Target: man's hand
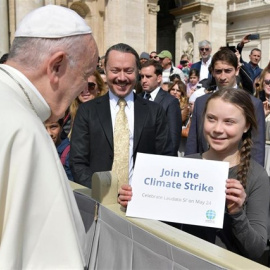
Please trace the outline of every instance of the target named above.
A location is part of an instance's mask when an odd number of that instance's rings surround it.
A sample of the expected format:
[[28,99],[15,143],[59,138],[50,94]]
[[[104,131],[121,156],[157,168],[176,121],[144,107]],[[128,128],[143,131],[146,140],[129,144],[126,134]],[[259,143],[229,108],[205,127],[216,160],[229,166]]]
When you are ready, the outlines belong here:
[[250,34],[248,34],[244,36],[240,43],[240,47],[244,47],[245,44],[251,41],[249,39]]
[[132,197],[132,189],[130,185],[126,184],[125,184],[121,186],[118,192],[118,203],[122,206],[126,208],[128,204],[129,200],[130,201]]

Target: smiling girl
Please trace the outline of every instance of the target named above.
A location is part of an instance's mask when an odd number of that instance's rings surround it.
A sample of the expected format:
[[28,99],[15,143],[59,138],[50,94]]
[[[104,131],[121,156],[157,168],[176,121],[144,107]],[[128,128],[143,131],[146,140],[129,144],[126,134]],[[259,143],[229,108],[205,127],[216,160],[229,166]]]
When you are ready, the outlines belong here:
[[269,180],[265,169],[250,157],[250,151],[252,143],[251,138],[251,130],[257,128],[254,108],[249,94],[243,90],[231,88],[224,89],[217,91],[209,98],[206,104],[203,116],[204,121],[203,125],[204,135],[209,145],[209,149],[205,153],[189,155],[188,157],[209,160],[225,161],[229,163],[229,178],[226,183],[226,207],[224,215],[224,222],[223,229],[218,229],[187,225],[183,225],[183,230],[239,254],[252,259],[259,258],[263,253],[266,247],[267,237],[267,223],[269,208]]

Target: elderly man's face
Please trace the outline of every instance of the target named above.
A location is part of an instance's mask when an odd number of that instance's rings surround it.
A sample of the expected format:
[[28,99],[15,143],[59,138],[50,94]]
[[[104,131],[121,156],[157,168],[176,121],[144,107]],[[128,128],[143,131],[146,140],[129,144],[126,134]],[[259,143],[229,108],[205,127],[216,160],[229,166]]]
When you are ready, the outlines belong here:
[[208,46],[210,45],[204,45],[206,46],[202,46],[199,48],[201,57],[203,60],[208,60],[210,58],[211,52],[212,51],[211,47]]
[[117,96],[122,98],[127,96],[134,88],[136,81],[138,73],[135,56],[131,53],[126,53],[114,50],[109,52],[106,68],[107,82],[110,90]]
[[82,51],[74,65],[69,59],[66,53],[61,58],[59,57],[54,60],[54,68],[53,66],[55,76],[53,79],[54,86],[53,87],[57,90],[54,90],[54,95],[47,96],[46,100],[50,107],[52,113],[50,117],[50,121],[57,121],[61,118],[63,118],[66,110],[73,100],[83,91],[84,91],[88,84],[88,78],[95,71],[98,56],[98,52],[97,47],[95,41],[91,35],[83,35],[81,41]]

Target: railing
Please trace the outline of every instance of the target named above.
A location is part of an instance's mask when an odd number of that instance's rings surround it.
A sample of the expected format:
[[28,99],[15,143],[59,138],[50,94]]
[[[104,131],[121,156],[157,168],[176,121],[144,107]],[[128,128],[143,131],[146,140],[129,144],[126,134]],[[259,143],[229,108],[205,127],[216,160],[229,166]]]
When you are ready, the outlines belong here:
[[248,0],[248,1],[241,3],[233,3],[228,5],[228,11],[234,11],[246,9],[253,7],[252,8],[260,6],[267,4],[270,4],[270,0]]

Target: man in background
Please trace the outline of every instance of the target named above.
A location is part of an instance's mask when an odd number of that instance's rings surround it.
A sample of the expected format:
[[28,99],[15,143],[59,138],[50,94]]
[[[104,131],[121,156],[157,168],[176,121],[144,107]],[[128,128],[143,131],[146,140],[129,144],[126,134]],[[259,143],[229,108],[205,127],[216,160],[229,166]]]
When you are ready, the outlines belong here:
[[168,50],[164,50],[158,54],[159,60],[160,63],[163,69],[162,78],[162,82],[169,82],[169,77],[174,74],[178,74],[180,76],[181,80],[181,81],[185,83],[185,79],[184,74],[180,69],[174,66],[173,67],[172,59],[172,55]]
[[149,60],[149,56],[150,57],[148,53],[146,52],[142,52],[140,55],[140,61],[141,65]]
[[87,85],[87,79],[93,72],[96,67],[98,55],[96,44],[91,33],[91,29],[79,15],[70,9],[54,5],[47,5],[29,13],[21,22],[15,33],[15,38],[11,47],[8,59],[5,65],[0,65],[0,108],[2,116],[0,122],[3,128],[0,134],[1,143],[0,162],[0,226],[1,230],[0,247],[0,269],[83,269],[88,263],[85,256],[90,252],[85,249],[85,229],[75,199],[53,143],[43,124],[46,120],[57,121],[64,116],[66,110],[71,103]]
[[159,104],[162,106],[166,114],[168,121],[172,143],[173,147],[174,155],[177,156],[180,144],[182,124],[181,115],[180,105],[178,100],[160,87],[162,80],[162,67],[158,62],[154,60],[150,60],[142,65],[140,73],[141,77],[141,81],[143,92],[139,95],[144,98]]
[[[261,59],[261,50],[257,48],[253,48],[250,53],[249,56],[250,61],[249,62],[245,62],[241,56],[241,61],[248,72],[249,75],[253,82],[260,74],[261,74],[262,70],[258,65]],[[243,49],[246,43],[250,42],[250,34],[246,35],[245,35],[241,41],[237,46],[237,49],[241,55]]]
[[201,59],[200,61],[193,63],[190,69],[196,69],[198,70],[200,75],[199,78],[200,83],[202,84],[204,88],[208,89],[209,86],[211,82],[211,75],[209,71],[209,67],[211,63],[211,57],[212,47],[211,42],[207,41],[209,40],[204,40],[199,42],[198,46]]

